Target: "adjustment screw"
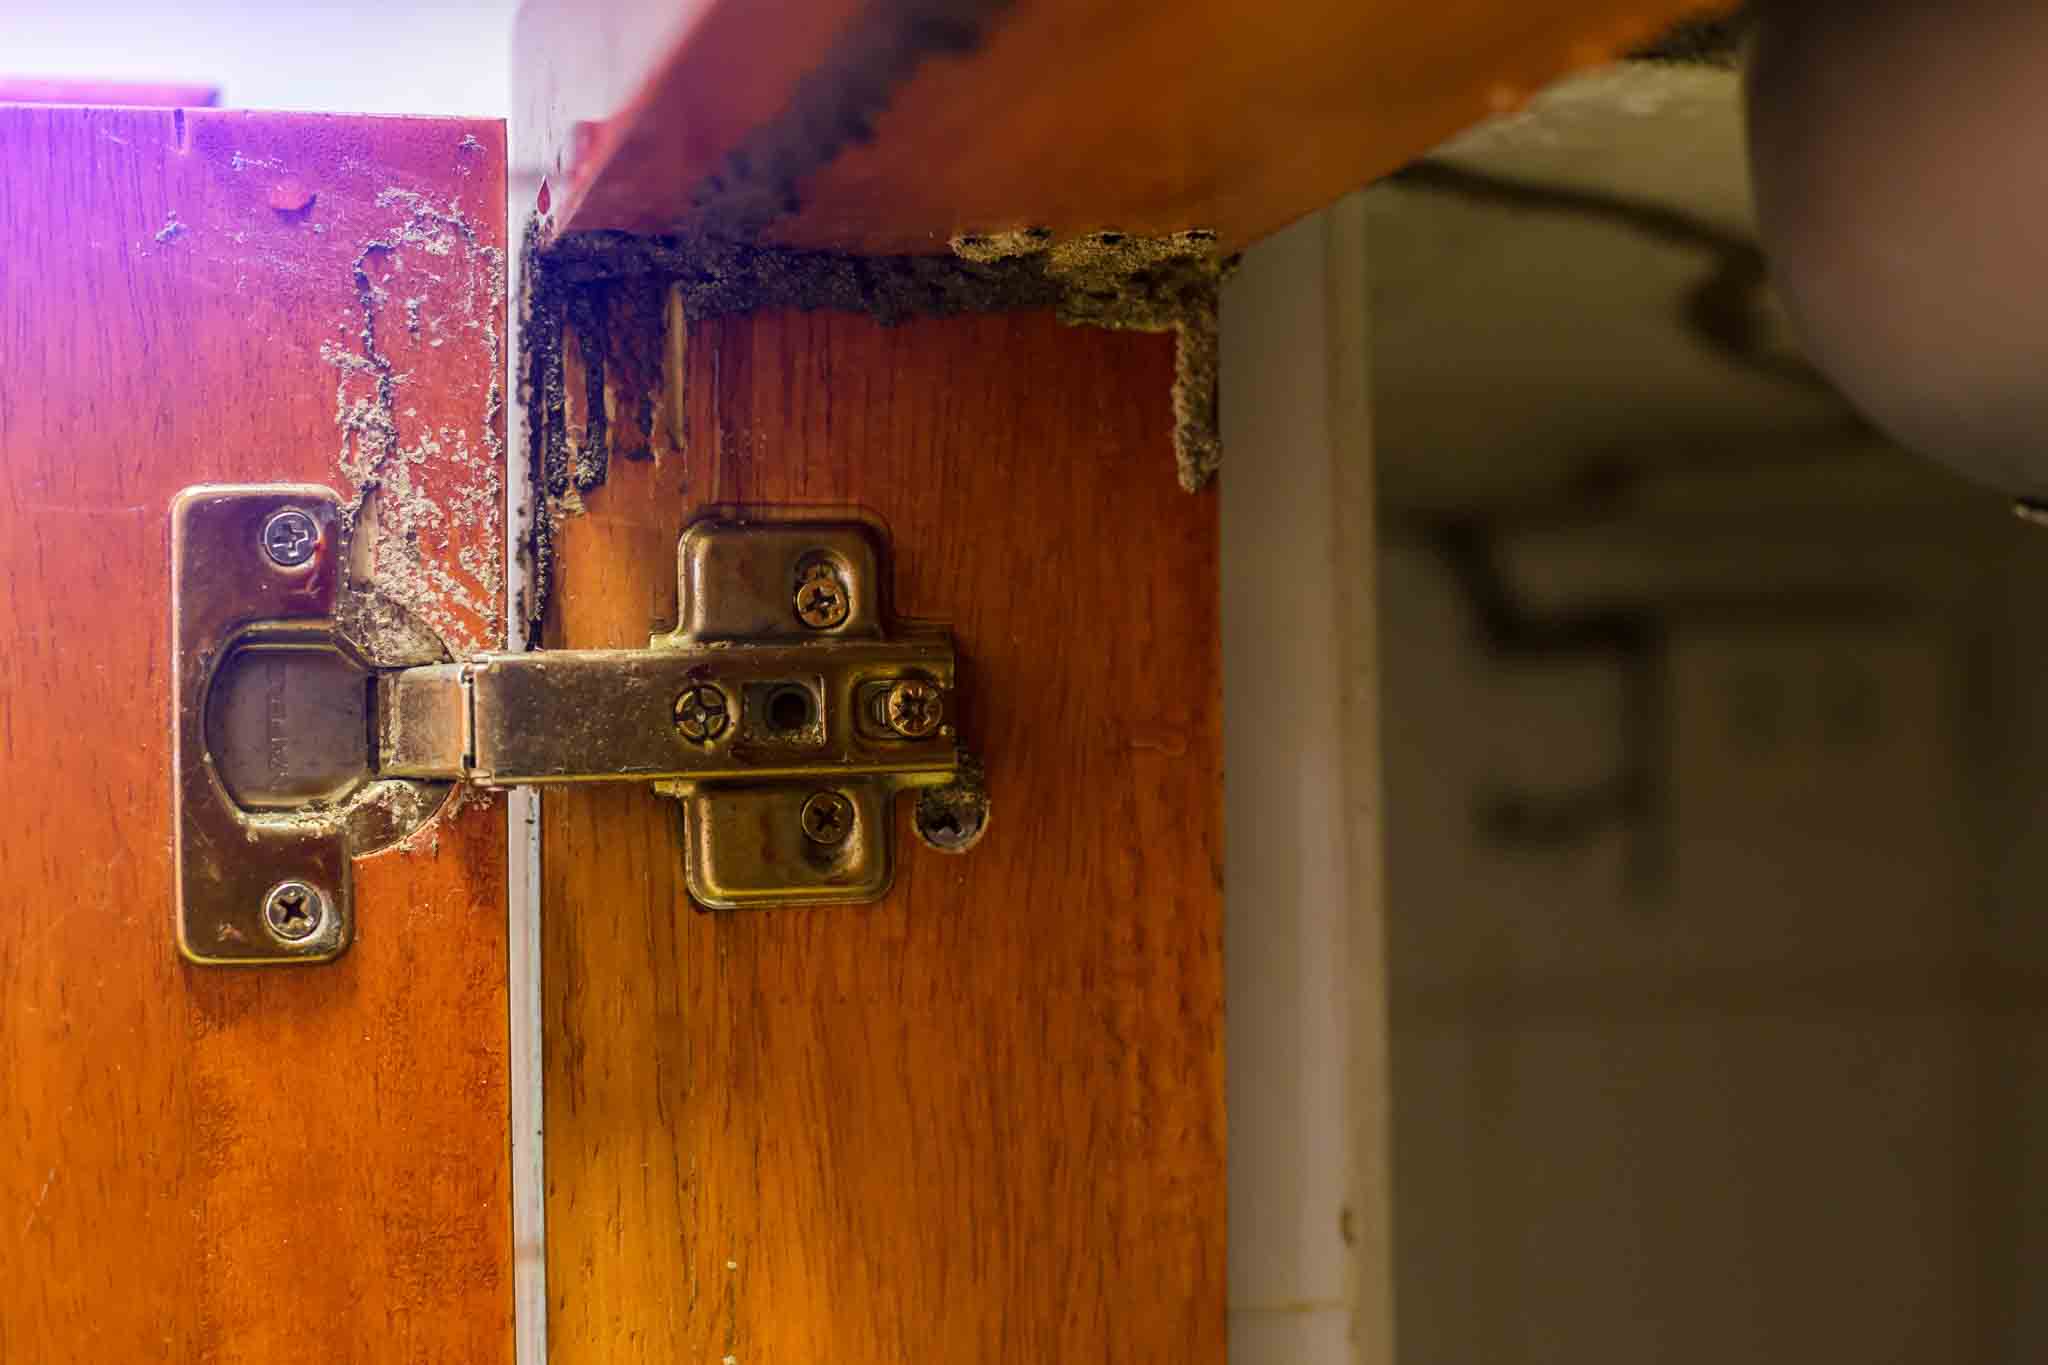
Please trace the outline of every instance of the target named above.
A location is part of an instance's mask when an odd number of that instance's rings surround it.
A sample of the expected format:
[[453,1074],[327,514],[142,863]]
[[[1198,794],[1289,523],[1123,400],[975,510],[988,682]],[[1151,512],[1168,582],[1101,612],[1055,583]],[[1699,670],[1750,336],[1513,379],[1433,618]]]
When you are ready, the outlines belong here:
[[301,880],[288,880],[278,884],[267,893],[261,908],[265,925],[276,938],[288,942],[296,942],[309,938],[319,929],[326,916],[326,898],[320,890]]
[[907,679],[896,683],[889,688],[885,698],[884,715],[890,729],[904,738],[919,739],[929,737],[940,728],[944,713],[942,693],[934,683],[918,679]]
[[312,558],[318,542],[318,530],[312,518],[302,510],[287,508],[274,513],[265,524],[262,534],[263,547],[268,558],[276,565],[287,568],[301,566]]
[[850,609],[849,595],[836,567],[828,563],[818,563],[807,568],[795,592],[794,605],[797,616],[805,625],[814,629],[828,629],[843,624],[848,617]]
[[730,718],[724,694],[713,684],[696,684],[680,694],[674,705],[675,722],[684,738],[694,743],[705,744],[718,739],[728,728]]
[[843,843],[852,831],[854,816],[853,804],[838,792],[824,791],[812,795],[802,808],[801,821],[804,834],[813,842],[828,846]]

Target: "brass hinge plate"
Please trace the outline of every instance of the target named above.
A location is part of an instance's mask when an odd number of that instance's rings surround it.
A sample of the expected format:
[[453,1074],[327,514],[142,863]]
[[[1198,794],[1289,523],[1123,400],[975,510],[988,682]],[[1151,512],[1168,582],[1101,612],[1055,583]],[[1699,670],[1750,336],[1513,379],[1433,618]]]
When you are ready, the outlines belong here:
[[985,821],[985,802],[957,743],[955,654],[944,630],[892,620],[882,536],[868,524],[701,521],[679,543],[679,626],[640,650],[547,651],[389,665],[350,638],[344,530],[336,495],[318,487],[280,486],[189,489],[173,507],[179,942],[187,956],[206,962],[308,961],[338,955],[353,933],[349,859],[416,828],[458,782],[487,787],[639,780],[681,800],[685,884],[698,905],[719,909],[876,900],[891,885],[891,801],[902,790],[937,787],[928,841],[951,852],[971,844]]

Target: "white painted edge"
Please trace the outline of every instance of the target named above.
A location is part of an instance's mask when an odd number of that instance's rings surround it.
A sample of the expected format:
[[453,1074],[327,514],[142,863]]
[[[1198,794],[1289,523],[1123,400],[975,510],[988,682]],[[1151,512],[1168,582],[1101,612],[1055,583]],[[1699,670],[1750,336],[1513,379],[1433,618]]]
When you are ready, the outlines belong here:
[[545,1191],[540,969],[540,798],[532,787],[508,792],[508,979],[510,1087],[510,1156],[512,1171],[512,1213],[515,1365],[544,1365],[547,1354],[546,1316]]
[[[511,1176],[515,1365],[546,1365],[547,1314],[541,963],[541,802],[538,790],[525,786],[506,793],[507,843],[509,1136]],[[509,252],[506,333],[506,522],[507,651],[525,650],[524,605],[531,588],[530,565],[522,549],[528,544],[534,517],[532,482],[526,477],[528,441],[520,383],[522,260],[520,246],[531,189],[516,173],[508,177]]]
[[1333,484],[1330,574],[1336,586],[1345,815],[1349,897],[1342,956],[1351,974],[1348,1078],[1350,1151],[1351,1359],[1359,1365],[1395,1365],[1397,1345],[1394,1285],[1392,1105],[1393,1101],[1386,955],[1381,686],[1378,649],[1377,516],[1371,401],[1370,264],[1365,200],[1359,191],[1321,214],[1330,324],[1328,349]]
[[1222,299],[1221,409],[1226,454],[1221,474],[1226,836],[1226,997],[1229,1131],[1229,1330],[1232,1365],[1391,1365],[1393,1344],[1389,1221],[1385,1003],[1381,921],[1376,620],[1364,207],[1356,194],[1253,247]]

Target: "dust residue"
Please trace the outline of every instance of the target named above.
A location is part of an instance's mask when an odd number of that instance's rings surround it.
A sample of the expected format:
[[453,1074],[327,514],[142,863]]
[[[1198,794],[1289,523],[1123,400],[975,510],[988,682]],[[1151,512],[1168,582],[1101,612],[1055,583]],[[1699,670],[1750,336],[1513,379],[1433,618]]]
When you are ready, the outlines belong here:
[[1731,7],[1732,12],[1711,18],[1692,18],[1678,23],[1647,45],[1629,54],[1632,59],[1708,66],[1721,69],[1736,69],[1741,63],[1742,52],[1755,23],[1755,15],[1752,6]]
[[[1220,253],[1214,233],[1199,230],[1149,237],[1102,231],[1058,241],[1044,229],[956,238],[950,256],[865,256],[764,246],[718,237],[645,237],[611,232],[575,234],[538,249],[528,275],[543,336],[536,339],[536,390],[560,418],[563,404],[582,401],[562,390],[573,368],[600,394],[605,356],[619,363],[622,335],[640,337],[649,350],[663,341],[658,313],[637,305],[624,328],[612,324],[627,287],[644,292],[650,280],[670,291],[684,322],[781,309],[851,311],[893,324],[910,318],[1049,308],[1068,324],[1176,333],[1180,340],[1175,403],[1177,460],[1182,484],[1192,490],[1204,485],[1218,463],[1215,377],[1218,287],[1236,261]],[[544,458],[551,497],[601,482],[605,452],[594,447],[579,453],[557,447]],[[578,353],[568,357],[558,335],[564,328],[576,334]],[[562,427],[543,421],[532,429],[561,441]],[[651,412],[635,412],[636,430],[646,431]]]
[[522,244],[519,393],[526,420],[527,478],[532,491],[530,529],[518,551],[525,559],[526,589],[517,608],[530,647],[538,647],[542,620],[552,591],[556,528],[563,513],[562,500],[574,493],[566,420],[567,402],[563,355],[566,343],[566,290],[555,286],[543,270],[540,245],[550,226],[544,218],[529,219]]
[[993,812],[983,764],[975,755],[962,750],[957,774],[949,784],[920,790],[913,814],[913,826],[923,842],[940,852],[963,853],[975,846],[986,833]]
[[342,837],[354,858],[385,850],[430,851],[438,847],[440,821],[435,816],[452,817],[469,800],[467,784],[380,777],[356,789],[339,805],[317,804],[286,811],[266,811],[250,819],[267,831],[287,832],[309,838]]
[[[458,204],[440,204],[410,190],[388,189],[375,202],[396,215],[388,231],[362,244],[351,269],[359,308],[356,328],[344,343],[323,345],[322,356],[338,373],[335,421],[341,435],[337,464],[348,495],[343,511],[364,588],[431,629],[458,658],[492,647],[501,636],[503,572],[498,548],[502,523],[502,336],[497,318],[504,302],[504,252],[483,242]],[[392,358],[400,343],[416,358],[466,335],[483,340],[491,372],[482,408],[470,421],[452,419],[445,407],[428,420],[402,398],[415,375]]]
[[611,458],[656,458],[681,448],[686,440],[678,382],[689,322],[782,309],[855,311],[889,325],[914,318],[1049,308],[1068,325],[1176,333],[1176,380],[1171,397],[1177,472],[1183,488],[1200,490],[1219,465],[1217,378],[1219,289],[1237,259],[1220,252],[1215,233],[1195,230],[1151,238],[1105,231],[1057,241],[1046,229],[956,238],[951,255],[870,257],[773,247],[716,237],[649,237],[610,232],[577,234],[549,241],[547,224],[529,223],[523,277],[521,386],[525,402],[535,514],[529,545],[531,591],[522,613],[530,639],[537,639],[550,591],[556,529],[561,518],[580,513],[585,495],[605,482]]
[[[335,631],[372,665],[381,669],[406,668],[440,662],[446,658],[446,650],[439,635],[404,607],[368,588],[339,595],[335,615]],[[370,581],[372,575],[367,569],[355,575],[361,581]]]
[[161,244],[170,243],[189,229],[180,219],[177,212],[174,208],[169,213],[165,222],[154,235],[154,240]]
[[1205,486],[1221,461],[1217,392],[1219,343],[1218,306],[1220,283],[1236,260],[1219,256],[1214,232],[1196,230],[1151,238],[1106,231],[1060,241],[1041,228],[1019,232],[957,237],[950,244],[960,259],[985,264],[1004,262],[1034,267],[1058,287],[1056,311],[1068,324],[1143,331],[1173,331],[1176,336],[1176,379],[1172,395],[1176,464],[1182,488],[1192,492]]

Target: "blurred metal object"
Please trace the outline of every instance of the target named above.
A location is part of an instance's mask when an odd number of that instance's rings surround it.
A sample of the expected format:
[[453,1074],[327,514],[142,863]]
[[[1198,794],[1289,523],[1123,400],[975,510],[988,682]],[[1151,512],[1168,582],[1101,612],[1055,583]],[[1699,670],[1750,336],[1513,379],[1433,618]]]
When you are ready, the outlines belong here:
[[2032,0],[1772,0],[1761,7],[1748,73],[1750,154],[1759,222],[1776,285],[1815,362],[1868,417],[1901,443],[2000,490],[2029,499],[2048,497],[2048,181],[2040,172],[2048,135],[2048,6]]

